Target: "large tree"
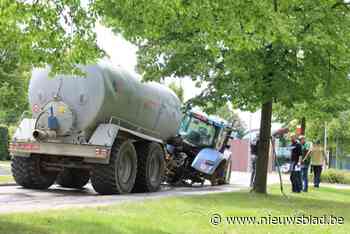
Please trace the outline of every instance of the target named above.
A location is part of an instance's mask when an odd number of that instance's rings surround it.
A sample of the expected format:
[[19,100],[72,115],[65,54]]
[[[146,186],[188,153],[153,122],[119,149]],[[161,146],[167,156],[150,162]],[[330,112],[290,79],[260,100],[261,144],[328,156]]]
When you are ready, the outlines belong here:
[[350,69],[350,50],[348,44],[350,29],[350,10],[345,2],[338,0],[317,0],[313,1],[295,0],[265,0],[257,1],[235,0],[173,0],[96,0],[95,8],[106,24],[139,46],[138,57],[138,65],[147,80],[157,80],[167,77],[177,77],[190,76],[194,80],[208,83],[207,87],[199,99],[204,103],[208,100],[218,106],[229,101],[242,109],[254,110],[261,107],[262,117],[260,132],[261,141],[257,166],[257,179],[254,190],[261,193],[266,193],[266,183],[271,122],[272,105],[276,102],[286,105],[306,99],[313,98],[318,88],[327,87],[336,90],[343,82],[349,82],[347,75]]

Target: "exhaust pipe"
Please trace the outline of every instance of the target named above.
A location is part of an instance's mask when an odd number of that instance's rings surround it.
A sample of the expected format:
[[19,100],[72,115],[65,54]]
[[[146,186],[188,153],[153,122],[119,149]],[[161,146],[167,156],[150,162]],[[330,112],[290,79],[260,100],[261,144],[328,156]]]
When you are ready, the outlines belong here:
[[33,131],[33,135],[32,133],[34,139],[39,140],[51,139],[56,138],[56,131],[50,130],[39,130],[37,129]]

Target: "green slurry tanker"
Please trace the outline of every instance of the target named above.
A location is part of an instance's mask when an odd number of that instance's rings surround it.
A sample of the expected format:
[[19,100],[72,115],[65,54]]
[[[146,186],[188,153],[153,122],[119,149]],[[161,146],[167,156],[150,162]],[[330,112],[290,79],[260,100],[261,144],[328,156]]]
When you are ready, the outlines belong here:
[[[45,189],[56,183],[63,187],[74,188],[78,189],[84,187],[90,179],[93,187],[98,194],[117,194],[133,192],[150,192],[157,191],[162,181],[172,181],[173,174],[169,173],[168,165],[172,158],[176,158],[175,152],[167,150],[172,147],[168,144],[179,138],[187,142],[179,132],[182,119],[181,103],[175,94],[166,87],[154,82],[143,83],[136,77],[120,68],[114,68],[108,64],[100,63],[99,64],[80,67],[87,77],[82,77],[58,75],[54,78],[49,77],[49,69],[33,69],[29,87],[29,101],[32,114],[30,118],[23,118],[15,133],[10,146],[10,150],[12,157],[12,173],[15,180],[18,184],[26,188],[37,189]],[[199,169],[198,176],[204,179],[211,179],[215,173],[215,168],[223,168],[223,162],[229,162],[228,158],[218,148],[217,165],[209,171],[203,172],[204,164],[199,166],[199,162],[210,162],[206,158],[214,156],[203,155],[194,162],[192,166],[193,170]],[[208,124],[214,128],[212,144],[205,147],[215,148],[218,144],[215,139],[222,135],[225,126],[214,127],[213,123]],[[203,146],[190,143],[198,151]],[[222,174],[225,170],[221,169],[222,179],[226,176]],[[187,129],[191,134],[195,134],[191,129]],[[189,115],[185,113],[187,122]],[[213,159],[210,164],[215,164]]]

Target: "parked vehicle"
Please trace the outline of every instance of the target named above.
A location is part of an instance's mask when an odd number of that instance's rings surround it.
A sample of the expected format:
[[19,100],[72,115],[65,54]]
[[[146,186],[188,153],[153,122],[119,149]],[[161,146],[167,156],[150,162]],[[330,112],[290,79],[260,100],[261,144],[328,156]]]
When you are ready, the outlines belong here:
[[[45,189],[51,186],[55,182],[64,187],[81,189],[90,180],[95,191],[101,194],[116,194],[134,192],[150,192],[158,190],[168,166],[165,162],[166,155],[171,158],[176,158],[178,154],[185,154],[193,158],[193,169],[207,175],[202,178],[211,178],[219,171],[218,166],[222,167],[223,161],[228,159],[223,156],[224,125],[220,126],[214,121],[202,120],[203,130],[191,131],[193,125],[183,125],[192,123],[193,115],[185,115],[180,128],[182,116],[180,101],[170,89],[157,83],[142,83],[134,76],[119,68],[115,69],[105,63],[80,67],[87,77],[80,77],[59,75],[54,78],[49,77],[49,69],[37,69],[33,71],[29,87],[29,102],[32,109],[32,116],[23,119],[16,131],[10,147],[12,158],[12,171],[15,181],[20,185],[26,188],[37,189]],[[169,154],[166,149],[167,144],[175,139],[182,139],[183,151],[178,151],[180,145],[174,144],[176,150]],[[207,141],[195,142],[193,137],[206,138],[209,133]],[[204,168],[202,160],[206,160],[208,167]]]

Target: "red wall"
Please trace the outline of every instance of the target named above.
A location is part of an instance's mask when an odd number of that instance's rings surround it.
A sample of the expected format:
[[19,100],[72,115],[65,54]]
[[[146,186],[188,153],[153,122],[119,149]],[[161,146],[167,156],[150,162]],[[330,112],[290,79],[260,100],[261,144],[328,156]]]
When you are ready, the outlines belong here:
[[[237,139],[231,141],[231,148],[232,156],[231,154],[232,166],[232,170],[234,171],[238,171],[247,172],[251,170],[250,159],[250,151],[249,140],[243,140]],[[269,158],[268,171],[271,172],[272,170],[272,157],[271,144],[270,146],[270,154]]]
[[248,140],[232,140],[231,143],[231,148],[232,156],[231,154],[232,164],[232,170],[235,171],[248,171],[249,155],[249,144]]

